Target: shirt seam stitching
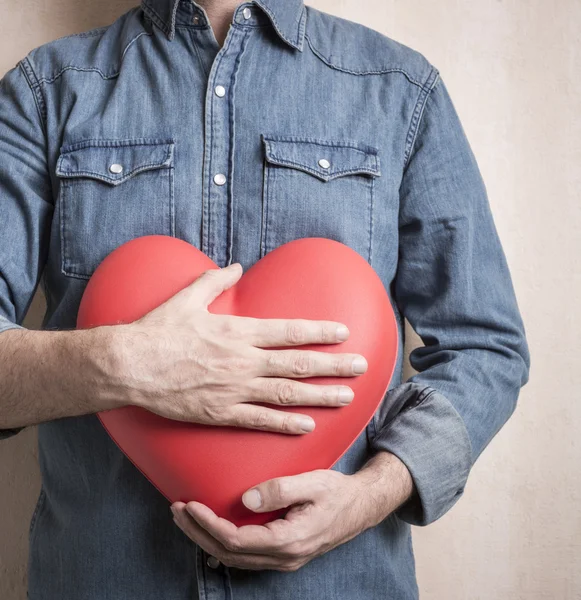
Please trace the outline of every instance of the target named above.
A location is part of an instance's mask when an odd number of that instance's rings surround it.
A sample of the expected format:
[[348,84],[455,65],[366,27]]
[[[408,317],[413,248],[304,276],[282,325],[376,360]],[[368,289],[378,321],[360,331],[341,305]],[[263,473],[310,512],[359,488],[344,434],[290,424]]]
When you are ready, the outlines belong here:
[[434,67],[432,67],[426,81],[422,86],[411,118],[406,139],[406,146],[404,154],[403,169],[405,170],[410,158],[416,141],[420,123],[424,114],[428,99],[440,79],[439,71]]
[[309,46],[314,54],[321,60],[330,67],[339,71],[355,75],[379,75],[393,73],[401,73],[413,84],[425,90],[425,85],[415,79],[404,69],[397,67],[387,67],[379,69],[362,71],[357,71],[340,66],[333,63],[327,58],[320,51],[316,49],[308,34],[304,34]]
[[[105,80],[114,78],[118,76],[120,72],[119,68],[111,74],[106,73],[98,67],[82,67],[74,65],[67,65],[55,74],[49,77],[44,78],[40,78],[37,80],[39,84],[45,83],[50,84],[54,83],[66,70],[73,70],[81,72],[97,72]],[[123,60],[126,53],[132,44],[140,37],[144,35],[151,37],[151,33],[143,31],[135,35],[126,45],[121,55],[121,63]]]
[[40,82],[35,73],[29,58],[25,56],[18,64],[23,74],[32,93],[40,119],[42,131],[46,137],[47,132],[46,125],[46,103],[41,88]]
[[262,134],[266,142],[271,142],[294,145],[298,143],[312,144],[339,149],[347,148],[355,150],[363,154],[378,155],[378,148],[364,144],[351,140],[326,139],[298,136]]
[[135,148],[139,146],[159,146],[175,144],[175,138],[146,138],[142,137],[136,138],[110,138],[88,138],[64,145],[60,147],[60,154],[66,154],[90,148]]

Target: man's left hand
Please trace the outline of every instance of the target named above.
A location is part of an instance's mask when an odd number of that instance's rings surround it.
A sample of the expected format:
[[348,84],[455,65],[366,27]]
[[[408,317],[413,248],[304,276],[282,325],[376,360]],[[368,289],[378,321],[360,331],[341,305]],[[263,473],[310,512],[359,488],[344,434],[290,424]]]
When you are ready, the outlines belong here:
[[247,525],[239,527],[226,519],[217,516],[209,507],[197,502],[176,502],[171,506],[176,524],[200,547],[229,567],[256,570],[270,569],[289,572],[296,571],[311,560],[348,541],[363,531],[381,521],[410,495],[412,487],[411,478],[404,465],[393,455],[383,452],[360,471],[350,476],[334,470],[317,470],[293,476],[281,477],[266,481],[248,490],[242,498],[245,505],[256,512],[266,512],[292,506],[283,519],[277,519],[264,525]]

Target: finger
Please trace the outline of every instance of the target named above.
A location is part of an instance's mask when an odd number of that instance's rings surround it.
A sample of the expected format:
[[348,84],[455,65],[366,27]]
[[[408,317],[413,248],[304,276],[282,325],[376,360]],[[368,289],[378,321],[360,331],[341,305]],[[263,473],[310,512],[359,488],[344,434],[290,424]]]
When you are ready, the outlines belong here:
[[289,434],[304,434],[313,431],[315,427],[315,421],[310,416],[282,411],[250,404],[240,403],[231,408],[227,425],[265,431],[275,432]]
[[237,553],[245,553],[289,556],[285,551],[285,547],[297,540],[297,535],[284,519],[278,519],[264,525],[246,525],[239,527],[226,519],[219,517],[207,506],[192,500],[186,504],[186,510],[192,518],[225,548],[229,551]]
[[187,288],[197,305],[205,308],[215,300],[222,292],[231,287],[239,280],[242,275],[243,270],[240,263],[234,263],[223,268],[212,268],[205,271]]
[[250,343],[258,347],[291,346],[309,344],[332,344],[344,341],[349,338],[349,329],[342,323],[334,321],[301,319],[264,319],[249,317],[236,317],[247,332],[247,338]]
[[200,526],[188,515],[184,515],[185,509],[181,509],[175,508],[173,519],[175,523],[188,537],[202,548],[206,552],[216,557],[223,557],[228,551],[206,531]]
[[193,541],[197,544],[207,553],[214,556],[227,565],[239,568],[254,570],[270,569],[283,570],[286,566],[284,559],[260,554],[248,553],[238,553],[230,551],[226,548],[195,520],[185,509],[185,504],[181,508],[173,504],[176,509],[174,519],[177,526]]
[[278,405],[339,406],[344,406],[351,403],[354,397],[354,391],[348,386],[338,386],[307,383],[285,378],[271,377],[259,377],[250,381],[248,385],[250,391],[248,401],[260,401]]
[[265,512],[284,508],[294,504],[313,502],[319,498],[327,488],[320,471],[312,471],[296,475],[274,478],[261,483],[246,491],[242,496],[242,500],[246,507],[256,512]]
[[269,350],[257,349],[262,355],[258,365],[261,371],[260,375],[299,378],[318,376],[348,377],[362,374],[368,369],[367,361],[362,355],[349,353],[334,353],[321,351],[292,349],[286,350]]

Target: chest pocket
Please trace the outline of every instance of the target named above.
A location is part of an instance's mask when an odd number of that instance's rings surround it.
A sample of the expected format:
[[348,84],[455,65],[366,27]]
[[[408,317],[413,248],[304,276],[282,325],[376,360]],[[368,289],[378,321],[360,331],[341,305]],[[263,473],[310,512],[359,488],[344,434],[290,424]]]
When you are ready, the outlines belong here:
[[261,238],[261,256],[286,242],[305,237],[322,237],[342,242],[358,252],[370,262],[371,255],[374,181],[381,175],[379,159],[376,148],[363,144],[305,138],[262,135],[264,151],[263,208]]
[[174,162],[174,142],[170,139],[165,140],[140,138],[131,140],[93,139],[62,147],[56,166],[56,173],[60,180],[58,199],[58,213],[60,225],[61,265],[63,274],[74,277],[89,278],[101,261],[118,246],[136,237],[153,234],[175,235],[173,178]]

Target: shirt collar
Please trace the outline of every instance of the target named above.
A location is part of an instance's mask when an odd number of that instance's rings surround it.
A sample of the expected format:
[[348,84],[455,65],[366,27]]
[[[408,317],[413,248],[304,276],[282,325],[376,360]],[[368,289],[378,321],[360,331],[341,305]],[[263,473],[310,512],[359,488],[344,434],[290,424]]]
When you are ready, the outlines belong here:
[[[253,0],[268,16],[274,28],[282,40],[302,52],[305,30],[306,12],[303,0]],[[178,5],[181,0],[141,0],[141,8],[167,36],[169,40],[173,40],[175,33],[175,18]]]

